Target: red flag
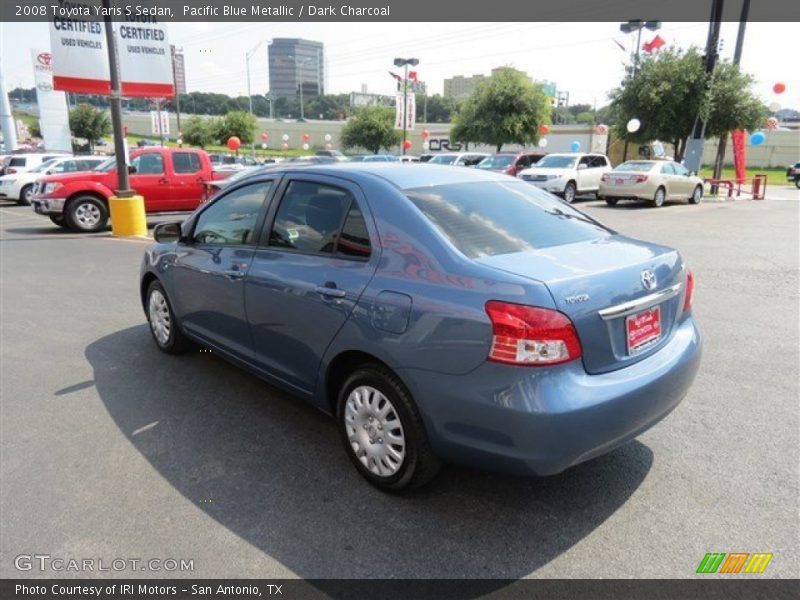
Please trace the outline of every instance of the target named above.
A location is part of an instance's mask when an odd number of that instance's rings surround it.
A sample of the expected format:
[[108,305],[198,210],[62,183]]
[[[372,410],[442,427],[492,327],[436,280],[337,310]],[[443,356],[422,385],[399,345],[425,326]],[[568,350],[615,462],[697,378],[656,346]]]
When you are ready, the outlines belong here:
[[666,44],[665,40],[658,35],[652,40],[643,44],[643,50],[647,53],[651,53]]
[[408,78],[411,80],[416,82],[417,80],[417,72],[415,71],[409,71],[408,74]]

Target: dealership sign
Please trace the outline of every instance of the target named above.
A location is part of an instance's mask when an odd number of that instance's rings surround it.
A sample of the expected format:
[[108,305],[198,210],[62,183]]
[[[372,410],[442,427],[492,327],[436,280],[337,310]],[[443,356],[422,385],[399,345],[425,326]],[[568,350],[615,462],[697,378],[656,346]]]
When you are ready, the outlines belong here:
[[40,130],[46,149],[52,151],[72,151],[71,136],[68,121],[68,113],[65,93],[54,90],[53,81],[52,57],[50,53],[32,48],[31,52],[39,115]]
[[[406,94],[404,98],[404,93],[401,91],[396,93],[396,106],[395,129],[403,129],[410,130],[414,129],[416,121],[416,112],[415,95],[412,93]],[[405,99],[405,110],[402,109]],[[405,128],[404,125],[404,116],[405,118]]]
[[[111,91],[105,24],[87,15],[83,21],[79,17],[65,18],[56,16],[50,23],[53,75],[53,86],[58,90],[89,94],[110,95]],[[159,22],[153,17],[130,17],[114,24],[114,36],[118,54],[122,96],[154,96],[171,97],[175,94],[170,49],[165,24]],[[94,9],[101,6],[101,0],[82,0],[81,4],[89,7],[88,15],[98,14]]]

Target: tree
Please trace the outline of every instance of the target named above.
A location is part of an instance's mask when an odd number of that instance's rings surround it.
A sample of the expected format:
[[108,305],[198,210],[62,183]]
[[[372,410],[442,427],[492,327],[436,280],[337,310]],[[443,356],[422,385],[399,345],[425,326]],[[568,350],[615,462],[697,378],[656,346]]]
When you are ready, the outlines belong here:
[[[755,108],[761,104],[751,91],[752,78],[739,72],[738,67],[726,62],[719,63],[711,81],[705,71],[703,59],[696,47],[685,51],[672,47],[641,59],[636,78],[630,72],[621,86],[611,92],[611,110],[614,115],[614,133],[638,144],[658,139],[674,143],[677,161],[682,159],[687,138],[692,134],[696,118],[703,107],[709,119],[705,134],[710,137],[731,129],[757,127],[763,117],[756,117],[761,113]],[[634,117],[641,122],[640,130],[631,134],[626,132],[626,123]]]
[[69,125],[73,136],[87,140],[89,147],[89,152],[93,151],[94,142],[111,132],[111,123],[107,114],[103,111],[97,109],[88,104],[80,104],[69,113]]
[[345,148],[363,147],[376,155],[382,148],[387,150],[401,142],[401,132],[394,129],[394,110],[388,107],[378,106],[369,106],[358,109],[342,129],[341,136],[341,144]]
[[42,138],[41,127],[39,119],[33,119],[30,123],[28,127],[29,133],[32,138]]
[[239,138],[242,144],[248,144],[254,141],[257,124],[255,116],[243,111],[232,111],[227,113],[224,117],[217,122],[216,131],[216,138],[220,143],[225,144],[230,137],[235,136]]
[[214,143],[219,126],[215,120],[208,118],[203,118],[195,115],[186,121],[183,127],[183,141],[189,145],[198,146],[201,148]]
[[451,138],[457,141],[482,143],[495,146],[498,152],[505,143],[529,144],[538,142],[538,126],[550,121],[551,106],[541,85],[532,83],[523,73],[510,69],[503,69],[486,81],[479,83],[471,95],[460,107],[451,130]]

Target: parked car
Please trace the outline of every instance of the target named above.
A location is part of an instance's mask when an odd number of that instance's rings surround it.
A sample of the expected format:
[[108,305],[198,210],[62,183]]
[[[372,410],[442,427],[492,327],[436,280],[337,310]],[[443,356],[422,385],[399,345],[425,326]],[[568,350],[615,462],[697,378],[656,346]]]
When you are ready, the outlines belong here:
[[539,162],[547,153],[542,152],[501,152],[487,157],[477,164],[476,168],[485,170],[501,172],[508,175],[515,176],[522,170],[529,168]]
[[421,154],[419,158],[420,158],[420,162],[428,162],[433,158],[434,154]]
[[563,197],[566,202],[572,203],[578,194],[597,193],[599,188],[601,176],[612,169],[606,156],[601,154],[565,153],[563,154],[550,154],[541,159],[536,165],[519,173],[520,178],[540,188]]
[[195,342],[333,415],[347,454],[360,474],[381,489],[394,490],[421,485],[434,476],[441,460],[521,473],[553,474],[606,452],[632,439],[665,417],[686,394],[700,365],[701,339],[692,316],[693,277],[677,250],[620,235],[536,187],[497,173],[429,165],[339,163],[259,170],[226,189],[184,221],[160,224],[154,230],[155,243],[144,254],[140,283],[141,300],[155,344],[165,353],[181,353]]
[[[205,182],[224,175],[213,173],[207,153],[202,149],[149,147],[130,151],[130,186],[144,198],[146,213],[193,210],[202,202],[205,189]],[[117,186],[116,159],[112,157],[92,171],[76,173],[46,176],[38,180],[32,196],[32,203],[36,213],[48,216],[54,224],[71,229],[88,232],[100,231],[106,227],[109,217],[108,198],[112,196]]]
[[597,198],[604,199],[608,205],[615,206],[621,199],[647,200],[655,207],[660,207],[668,200],[680,200],[695,204],[701,201],[703,194],[703,180],[680,164],[672,161],[655,160],[657,161],[633,160],[618,165],[613,171],[602,175]]
[[8,155],[5,160],[0,176],[7,175],[29,171],[38,166],[42,163],[51,159],[69,155],[69,153],[63,152],[50,152],[48,153],[21,153]]
[[489,155],[485,153],[465,152],[460,153],[442,153],[433,155],[431,159],[427,161],[431,164],[448,165],[474,167]]
[[397,157],[399,161],[405,163],[419,163],[420,161],[420,157],[411,155],[401,155]]
[[787,180],[790,182],[794,182],[797,188],[800,189],[800,161],[793,166],[787,167]]
[[400,159],[396,156],[388,154],[368,154],[366,155],[355,155],[349,157],[349,161],[354,162],[396,162]]
[[347,161],[348,159],[343,153],[337,150],[318,150],[316,153],[317,156],[322,156],[334,158],[335,160],[342,161]]
[[39,178],[46,175],[92,170],[108,158],[104,156],[88,156],[52,158],[40,164],[29,171],[0,176],[0,198],[16,200],[18,205],[30,205],[35,182]]

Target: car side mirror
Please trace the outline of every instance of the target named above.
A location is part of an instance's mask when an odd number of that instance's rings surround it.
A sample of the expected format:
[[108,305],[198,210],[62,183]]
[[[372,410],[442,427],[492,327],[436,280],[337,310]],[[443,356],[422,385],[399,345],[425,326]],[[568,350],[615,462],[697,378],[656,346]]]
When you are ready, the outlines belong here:
[[698,174],[694,171],[689,171],[687,175],[687,176],[692,177],[690,176],[695,176]]
[[161,223],[154,228],[153,235],[156,242],[161,243],[172,243],[180,241],[182,237],[181,222],[169,222],[165,223]]
[[585,164],[579,164],[577,168],[579,170],[583,170],[587,168],[587,165]]
[[135,174],[137,171],[136,167],[132,165],[129,165],[128,168],[128,173],[131,174]]

